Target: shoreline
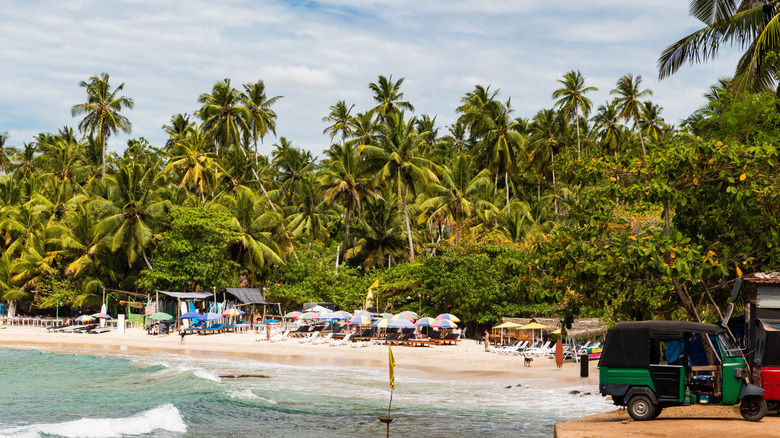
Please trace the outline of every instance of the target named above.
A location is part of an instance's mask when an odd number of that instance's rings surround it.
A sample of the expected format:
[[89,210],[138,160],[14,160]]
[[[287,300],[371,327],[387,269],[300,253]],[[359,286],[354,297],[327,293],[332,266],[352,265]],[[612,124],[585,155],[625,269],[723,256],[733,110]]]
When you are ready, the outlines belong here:
[[[229,333],[210,335],[187,335],[182,345],[178,335],[159,336],[147,335],[145,330],[138,328],[129,329],[123,336],[114,331],[100,334],[50,333],[39,327],[8,327],[0,332],[0,348],[25,349],[41,349],[55,353],[96,355],[105,357],[134,356],[147,357],[162,354],[211,359],[248,360],[298,366],[377,367],[387,367],[387,347],[383,345],[355,348],[344,346],[301,344],[295,339],[279,342],[255,341],[255,333]],[[483,352],[485,347],[473,340],[465,339],[457,345],[447,345],[432,347],[393,347],[396,376],[406,374],[410,377],[435,380],[514,382],[531,379],[537,387],[556,388],[591,386],[598,386],[598,369],[594,360],[590,363],[588,379],[579,377],[580,364],[566,361],[561,369],[557,369],[553,359],[535,357],[530,367],[524,367],[522,357]]]

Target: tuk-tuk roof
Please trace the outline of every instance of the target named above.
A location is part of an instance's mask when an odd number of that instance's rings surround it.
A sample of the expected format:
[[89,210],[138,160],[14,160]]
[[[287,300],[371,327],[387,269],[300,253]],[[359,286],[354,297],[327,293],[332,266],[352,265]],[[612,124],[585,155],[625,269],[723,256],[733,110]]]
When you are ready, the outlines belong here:
[[650,364],[651,349],[654,344],[651,340],[656,339],[682,339],[694,333],[711,334],[726,333],[724,328],[714,324],[708,324],[684,321],[674,321],[652,320],[654,321],[621,322],[609,329],[603,349],[602,355],[599,362],[599,366],[638,367],[646,367]]

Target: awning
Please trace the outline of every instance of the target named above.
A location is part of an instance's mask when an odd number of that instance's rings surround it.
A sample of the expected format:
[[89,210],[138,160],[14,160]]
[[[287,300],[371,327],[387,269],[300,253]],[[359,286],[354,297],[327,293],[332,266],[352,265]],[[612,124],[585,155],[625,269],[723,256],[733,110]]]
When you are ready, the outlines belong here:
[[181,299],[199,299],[210,298],[214,295],[210,292],[178,292],[160,291],[156,291],[165,295]]
[[244,304],[260,304],[264,305],[269,304],[264,298],[259,288],[226,288],[225,291],[229,294],[233,296],[239,301]]

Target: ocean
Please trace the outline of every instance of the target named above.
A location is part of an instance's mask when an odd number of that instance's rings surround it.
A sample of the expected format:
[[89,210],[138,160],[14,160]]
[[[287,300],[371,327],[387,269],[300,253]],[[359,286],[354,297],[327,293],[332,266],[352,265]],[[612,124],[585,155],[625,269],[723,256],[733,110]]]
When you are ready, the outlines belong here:
[[[192,358],[174,355],[99,357],[81,354],[65,354],[34,350],[0,349],[0,437],[204,437],[337,437],[350,436],[373,437],[385,436],[385,426],[378,421],[378,416],[386,415],[390,393],[387,368],[380,367],[295,366],[249,360]],[[511,384],[496,382],[463,382],[396,377],[396,388],[393,395],[391,437],[551,437],[555,422],[615,409],[597,393],[590,395],[570,395],[571,390],[594,391],[593,386],[547,389],[534,387],[540,380],[528,379]],[[224,376],[253,375],[245,379]]]

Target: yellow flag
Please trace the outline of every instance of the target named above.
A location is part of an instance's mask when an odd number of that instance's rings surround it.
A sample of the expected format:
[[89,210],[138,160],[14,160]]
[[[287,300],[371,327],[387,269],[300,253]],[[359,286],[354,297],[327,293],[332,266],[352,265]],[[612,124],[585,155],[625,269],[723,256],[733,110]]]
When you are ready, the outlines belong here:
[[377,279],[369,288],[366,298],[367,303],[373,296],[372,289],[376,288],[379,284],[379,280]]
[[369,290],[373,289],[379,286],[379,280],[377,279],[369,288]]
[[391,347],[389,346],[388,345],[389,351],[389,380],[390,386],[394,391],[394,366],[396,365],[392,351]]

